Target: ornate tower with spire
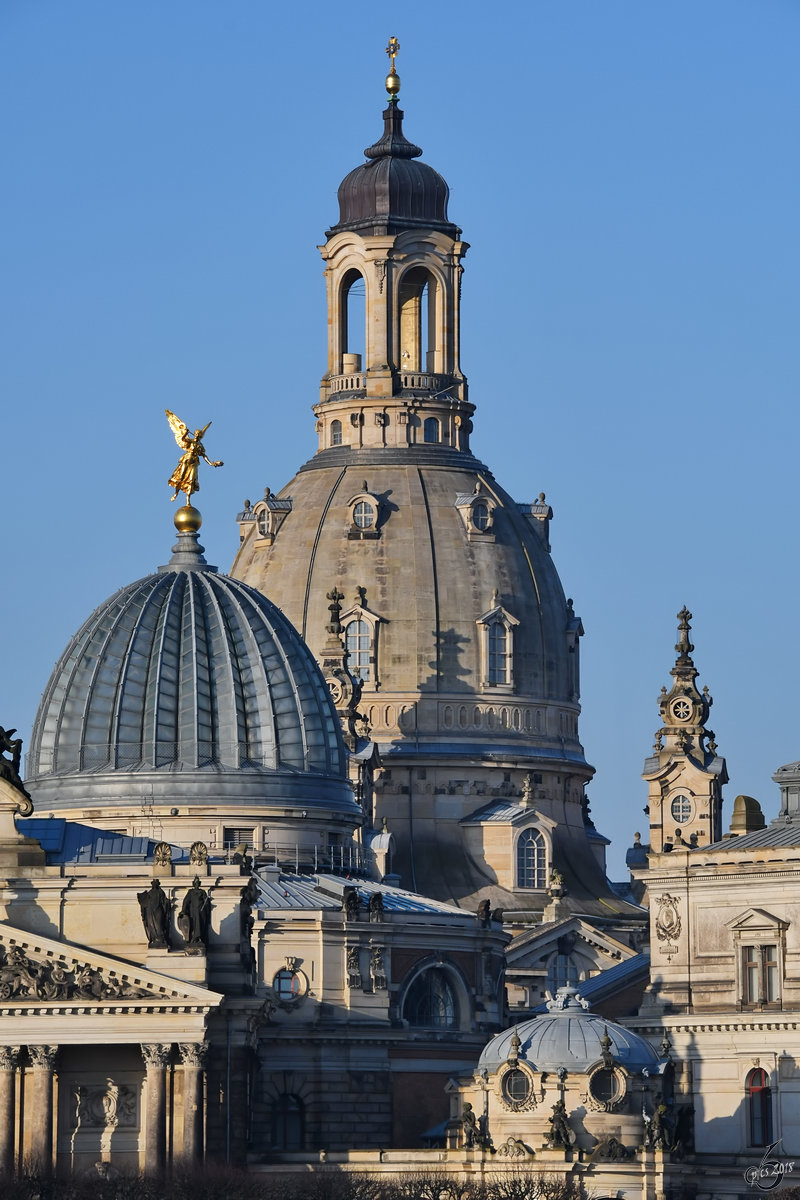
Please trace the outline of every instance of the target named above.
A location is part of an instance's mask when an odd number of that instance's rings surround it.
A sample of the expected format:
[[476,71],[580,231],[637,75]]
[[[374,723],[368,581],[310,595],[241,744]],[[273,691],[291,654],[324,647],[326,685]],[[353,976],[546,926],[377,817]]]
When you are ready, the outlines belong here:
[[728,780],[725,758],[718,756],[714,733],[707,725],[712,699],[706,686],[700,692],[696,683],[698,672],[691,657],[694,647],[689,638],[692,615],[684,605],[678,616],[677,658],[671,673],[674,683],[669,691],[663,686],[658,702],[662,725],[656,734],[653,754],[645,760],[643,776],[649,785],[650,845],[654,854],[681,845],[705,845],[722,837],[722,787]]

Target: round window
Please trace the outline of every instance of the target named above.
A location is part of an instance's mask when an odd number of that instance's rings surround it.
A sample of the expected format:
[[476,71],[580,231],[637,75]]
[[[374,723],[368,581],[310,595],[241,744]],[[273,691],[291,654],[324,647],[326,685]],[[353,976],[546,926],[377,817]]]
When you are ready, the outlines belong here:
[[620,1095],[620,1083],[616,1072],[611,1069],[600,1069],[591,1076],[589,1083],[590,1092],[594,1099],[600,1103],[605,1104],[612,1102]]
[[531,1090],[531,1083],[527,1074],[519,1068],[512,1068],[503,1076],[502,1085],[503,1094],[508,1103],[516,1107],[523,1105],[529,1098]]
[[688,700],[682,699],[677,699],[672,706],[672,714],[675,719],[681,721],[686,721],[690,718],[692,711],[692,707]]
[[682,795],[678,795],[672,800],[670,809],[673,820],[680,825],[686,824],[690,820],[692,812],[692,803],[689,797]]
[[375,511],[373,506],[365,501],[360,501],[354,506],[353,518],[354,522],[357,527],[362,529],[372,527],[375,521]]
[[304,992],[303,981],[300,975],[287,969],[282,969],[275,974],[273,981],[273,988],[279,999],[285,1002],[291,1002],[297,1000]]

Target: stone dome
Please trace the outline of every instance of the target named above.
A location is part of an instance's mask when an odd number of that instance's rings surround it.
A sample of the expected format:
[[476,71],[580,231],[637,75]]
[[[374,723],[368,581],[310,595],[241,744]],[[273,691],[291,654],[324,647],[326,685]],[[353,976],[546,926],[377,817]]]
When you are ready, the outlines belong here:
[[453,232],[457,228],[448,221],[447,208],[449,189],[443,177],[428,164],[415,161],[422,153],[421,149],[406,139],[402,130],[403,111],[391,100],[384,114],[384,136],[364,152],[369,161],[349,172],[338,189],[340,219],[332,232],[348,229],[370,232],[417,225]]
[[262,593],[207,566],[195,533],[181,533],[170,564],[118,591],[92,613],[72,639],[53,670],[35,720],[26,772],[39,811],[101,805],[105,812],[149,798],[151,803],[280,804],[339,809],[353,817],[357,810],[349,783],[340,723],[317,664],[289,621]]
[[480,1057],[478,1070],[495,1071],[512,1056],[512,1042],[516,1047],[516,1057],[537,1072],[551,1072],[563,1067],[570,1072],[584,1072],[602,1060],[604,1050],[609,1051],[615,1061],[631,1073],[656,1069],[661,1061],[651,1045],[637,1034],[588,1010],[575,989],[565,987],[558,990],[556,997],[547,1004],[548,1014],[532,1018],[495,1036],[485,1047]]

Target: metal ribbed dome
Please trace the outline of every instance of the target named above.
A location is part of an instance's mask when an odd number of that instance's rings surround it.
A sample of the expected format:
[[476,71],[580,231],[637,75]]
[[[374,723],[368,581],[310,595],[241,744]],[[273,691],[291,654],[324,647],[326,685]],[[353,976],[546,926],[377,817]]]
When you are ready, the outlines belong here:
[[415,161],[422,153],[421,149],[406,139],[402,130],[403,111],[391,100],[383,115],[385,127],[383,137],[363,152],[370,161],[356,168],[345,177],[338,190],[340,220],[331,232],[347,229],[367,231],[371,227],[381,230],[419,225],[443,229],[457,236],[458,230],[447,218],[448,187],[442,176],[427,164]]
[[320,671],[300,636],[276,607],[259,592],[208,567],[196,549],[182,547],[169,566],[121,589],[89,616],[58,661],[42,699],[33,730],[27,773],[40,808],[74,807],[74,794],[99,792],[104,808],[129,802],[145,779],[151,794],[188,795],[202,803],[204,793],[218,802],[229,792],[241,798],[274,800],[354,809],[339,721]]
[[[538,1072],[558,1070],[562,1066],[569,1071],[585,1071],[602,1059],[603,1052],[606,1047],[615,1061],[631,1072],[655,1068],[660,1061],[655,1051],[645,1039],[623,1027],[587,1010],[573,988],[560,988],[554,1000],[548,1003],[548,1013],[526,1021],[495,1036],[484,1049],[479,1060],[479,1069],[496,1070],[510,1058],[514,1037],[519,1039],[516,1056]],[[611,1040],[604,1044],[605,1035]]]

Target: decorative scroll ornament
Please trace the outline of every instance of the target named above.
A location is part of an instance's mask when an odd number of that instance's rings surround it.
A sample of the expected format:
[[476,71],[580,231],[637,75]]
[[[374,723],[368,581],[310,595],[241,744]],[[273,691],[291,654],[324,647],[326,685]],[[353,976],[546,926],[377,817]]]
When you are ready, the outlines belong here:
[[497,1151],[498,1156],[508,1158],[516,1159],[532,1156],[533,1152],[521,1139],[513,1136],[509,1136],[505,1143],[500,1146]]
[[680,899],[667,894],[665,894],[656,898],[659,909],[655,924],[656,932],[658,939],[665,942],[674,942],[679,937],[682,927],[681,918],[678,911]]
[[73,1085],[73,1101],[72,1122],[73,1128],[92,1129],[134,1128],[138,1125],[137,1102],[137,1092],[127,1085],[117,1085],[109,1081],[106,1086],[97,1086]]
[[157,844],[154,849],[153,858],[154,864],[160,866],[166,866],[171,864],[172,860],[172,848],[169,843],[162,841]]
[[146,998],[151,994],[144,989],[86,964],[69,964],[63,960],[38,960],[30,957],[17,945],[6,947],[0,943],[0,1001],[22,998],[43,1001],[129,999]]

